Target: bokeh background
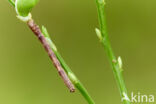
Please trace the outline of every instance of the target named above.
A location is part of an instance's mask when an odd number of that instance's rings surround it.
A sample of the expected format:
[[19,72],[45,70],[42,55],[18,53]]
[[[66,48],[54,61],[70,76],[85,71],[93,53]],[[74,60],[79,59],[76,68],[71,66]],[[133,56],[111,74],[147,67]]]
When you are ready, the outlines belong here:
[[[95,0],[40,0],[39,4],[32,10],[33,17],[40,26],[45,25],[49,32],[59,51],[73,71],[86,87],[97,104],[121,104],[120,97],[113,74],[102,46],[94,31],[95,27],[98,27],[98,20]],[[6,0],[0,0],[0,74],[0,104],[87,104],[83,97],[77,92],[73,94],[69,93],[68,89],[65,87],[56,70],[53,66],[47,54],[39,42],[25,24],[21,22],[16,18],[16,14],[14,10]],[[156,0],[107,0],[106,3],[107,21],[110,39],[112,43],[113,49],[117,56],[121,56],[124,64],[124,75],[126,84],[129,94],[133,91],[135,93],[139,92],[146,95],[151,94],[156,96],[156,85],[155,81],[156,75],[156,45]]]

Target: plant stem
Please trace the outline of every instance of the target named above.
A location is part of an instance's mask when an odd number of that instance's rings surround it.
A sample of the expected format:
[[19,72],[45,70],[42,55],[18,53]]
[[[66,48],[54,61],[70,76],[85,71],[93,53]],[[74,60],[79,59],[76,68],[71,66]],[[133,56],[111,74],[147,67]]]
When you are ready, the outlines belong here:
[[12,0],[8,0],[10,4],[14,7],[15,7],[15,2]]
[[67,65],[62,57],[59,52],[58,52],[56,47],[52,41],[45,27],[42,27],[42,31],[45,37],[49,43],[51,47],[51,48],[54,52],[61,64],[68,76],[73,83],[83,96],[86,100],[87,100],[88,104],[95,104],[93,100],[83,85],[78,79],[75,75],[71,70],[69,66]]
[[[29,27],[32,31],[38,38],[44,47],[48,54],[50,58],[53,62],[54,65],[58,71],[61,77],[64,81],[64,82],[68,88],[69,88],[71,92],[74,92],[75,91],[74,84],[75,86],[80,92],[81,93],[88,103],[89,104],[95,104],[93,100],[83,85],[77,78],[66,63],[65,62],[57,50],[56,46],[55,46],[50,37],[45,27],[42,27],[42,33],[38,25],[36,25],[34,21],[32,20],[34,19],[30,19],[27,23]],[[13,0],[8,0],[13,7],[15,7],[15,4]]]
[[[38,25],[36,24],[35,23],[33,19],[32,18],[28,20],[27,23],[27,24],[34,34],[37,36],[41,43],[44,47],[53,63],[57,70],[59,74],[63,80],[65,84],[68,88],[70,91],[71,92],[75,92],[75,88],[71,81],[67,75],[65,71],[57,58],[55,54],[51,48],[49,44],[44,36],[41,31]],[[12,0],[8,0],[11,5],[15,8],[15,2]],[[30,15],[31,17],[31,14]]]
[[108,57],[109,61],[111,64],[113,71],[117,84],[118,85],[121,97],[124,104],[130,104],[130,100],[129,100],[127,92],[124,81],[122,74],[122,65],[121,60],[119,57],[120,61],[118,61],[114,54],[112,49],[111,46],[108,36],[106,21],[105,10],[105,1],[103,0],[96,0],[97,7],[98,11],[99,18],[100,30],[96,29],[97,34],[100,39],[101,42],[105,50]]

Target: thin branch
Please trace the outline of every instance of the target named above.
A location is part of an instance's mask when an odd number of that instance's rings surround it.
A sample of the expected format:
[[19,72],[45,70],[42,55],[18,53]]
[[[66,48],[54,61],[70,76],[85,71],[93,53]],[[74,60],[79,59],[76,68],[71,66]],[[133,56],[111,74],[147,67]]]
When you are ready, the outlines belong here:
[[46,40],[44,36],[39,28],[40,27],[36,25],[32,19],[27,22],[27,23],[29,27],[36,36],[37,36],[41,43],[44,47],[48,54],[54,65],[58,71],[58,72],[63,80],[64,80],[64,82],[68,88],[69,88],[70,92],[74,92],[75,90],[74,86],[70,80],[65,72],[56,56],[53,51],[50,47],[50,46]]
[[[84,97],[87,100],[88,104],[95,104],[95,103],[83,85],[77,78],[66,63],[65,62],[57,50],[56,46],[54,44],[50,38],[50,37],[45,27],[42,27],[42,33],[41,31],[39,27],[39,26],[36,25],[32,19],[30,19],[27,23],[29,27],[32,31],[38,38],[44,47],[48,54],[50,58],[53,62],[54,65],[58,71],[61,77],[64,81],[64,82],[68,88],[69,88],[71,92],[74,92],[75,91],[74,84],[80,92]],[[13,3],[12,0],[8,0],[12,5],[13,6],[15,7],[14,1]],[[24,19],[23,18],[16,16],[20,19]],[[31,18],[31,15],[30,16]]]
[[15,3],[14,0],[8,0],[10,4],[14,7],[15,7]]
[[88,92],[83,85],[78,79],[74,73],[72,72],[70,68],[66,63],[60,54],[57,50],[55,45],[51,39],[45,27],[42,27],[42,31],[44,36],[45,36],[46,39],[49,43],[51,47],[58,59],[62,66],[66,72],[68,76],[76,87],[84,97],[87,101],[89,104],[95,104],[94,100],[92,99]]
[[110,43],[108,36],[106,21],[105,10],[105,1],[103,0],[96,0],[97,7],[98,11],[99,19],[100,26],[100,30],[96,29],[97,36],[99,37],[102,44],[105,50],[108,57],[109,61],[111,64],[114,74],[115,78],[117,82],[118,87],[119,87],[120,94],[122,99],[120,100],[122,100],[124,104],[130,104],[130,99],[128,97],[127,91],[124,81],[122,74],[122,64],[120,56],[117,61],[117,58],[115,56]]

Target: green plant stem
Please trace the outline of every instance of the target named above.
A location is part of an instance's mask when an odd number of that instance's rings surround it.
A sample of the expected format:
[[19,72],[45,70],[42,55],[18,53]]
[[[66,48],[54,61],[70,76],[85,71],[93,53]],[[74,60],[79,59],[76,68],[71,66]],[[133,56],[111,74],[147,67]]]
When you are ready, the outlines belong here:
[[[61,69],[62,71],[60,71],[58,70],[60,75],[63,79],[65,83],[72,93],[74,91],[74,88],[73,87],[72,84],[70,84],[70,81],[68,79],[69,78],[76,87],[80,92],[83,96],[87,100],[88,104],[95,104],[93,100],[81,82],[77,78],[71,70],[68,65],[65,62],[57,50],[56,46],[54,44],[51,39],[45,27],[42,27],[42,33],[40,31],[39,27],[36,25],[33,20],[30,20],[28,21],[28,25],[30,28],[39,39],[43,45],[48,53],[51,53],[51,54],[49,54],[50,57],[52,59],[55,66],[57,69]],[[13,0],[8,0],[12,6],[15,7],[15,4]],[[51,48],[51,50],[49,50],[49,44]],[[46,39],[47,42],[48,42],[48,44],[44,40]],[[65,71],[66,74],[64,74],[63,70]],[[56,55],[57,59],[55,58],[55,55]],[[66,77],[66,74],[67,74],[68,78]],[[44,34],[42,35],[42,33]],[[53,52],[55,53],[53,54]],[[57,59],[59,60],[57,61]],[[60,66],[60,64],[62,65]],[[44,35],[44,36],[43,36]],[[63,69],[63,70],[62,69]]]
[[88,103],[89,104],[95,104],[93,100],[83,85],[78,79],[75,75],[71,70],[69,66],[67,65],[62,57],[59,52],[58,52],[56,47],[50,37],[45,27],[42,27],[42,31],[45,37],[49,43],[49,44],[54,52],[56,56],[60,62],[65,71],[70,79],[76,87],[87,101]]
[[90,104],[95,104],[93,100],[83,85],[77,78],[66,63],[65,62],[61,56],[58,52],[55,52],[56,55],[58,59],[62,65],[66,72],[69,77],[73,83],[80,92],[88,102]]
[[122,74],[122,69],[123,68],[119,67],[123,65],[120,65],[119,61],[117,61],[117,59],[114,54],[112,50],[110,42],[108,36],[106,21],[105,10],[105,4],[104,0],[96,0],[97,7],[98,11],[99,18],[100,30],[102,30],[98,33],[97,34],[100,39],[103,46],[105,50],[108,57],[109,61],[111,64],[113,71],[113,72],[115,76],[116,81],[119,88],[120,94],[124,104],[130,104],[130,100],[129,100],[127,92],[124,81]]
[[8,0],[10,4],[14,7],[15,7],[15,2],[12,0]]
[[[45,27],[42,27],[42,34],[39,28],[34,22],[32,19],[27,22],[27,23],[30,28],[34,34],[38,37],[40,41],[48,53],[50,58],[53,62],[53,63],[58,71],[60,75],[69,89],[70,89],[71,92],[74,92],[75,90],[73,86],[71,85],[74,84],[75,86],[80,92],[86,100],[87,100],[88,104],[95,104],[93,100],[85,88],[82,84],[77,78],[66,63],[65,62],[57,50],[56,46],[55,46],[50,37]],[[15,7],[15,2],[12,0],[8,0],[10,4],[14,7]],[[49,48],[50,45],[51,51]],[[69,82],[72,81],[72,84]],[[57,59],[55,57],[56,55]],[[65,76],[67,75],[68,77]],[[65,70],[65,74],[64,72]]]

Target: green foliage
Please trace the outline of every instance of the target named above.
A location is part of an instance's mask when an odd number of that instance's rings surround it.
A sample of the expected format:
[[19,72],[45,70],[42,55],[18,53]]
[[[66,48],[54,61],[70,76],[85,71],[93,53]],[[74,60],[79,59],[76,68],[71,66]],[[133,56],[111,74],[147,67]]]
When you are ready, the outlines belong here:
[[17,11],[18,15],[25,17],[28,16],[28,15],[31,11],[34,6],[36,5],[39,0],[16,0],[15,3],[16,13]]
[[15,0],[15,3],[14,0],[8,0],[11,5],[15,8],[18,15],[23,17],[27,17],[31,11],[33,7],[37,4],[39,0]]

